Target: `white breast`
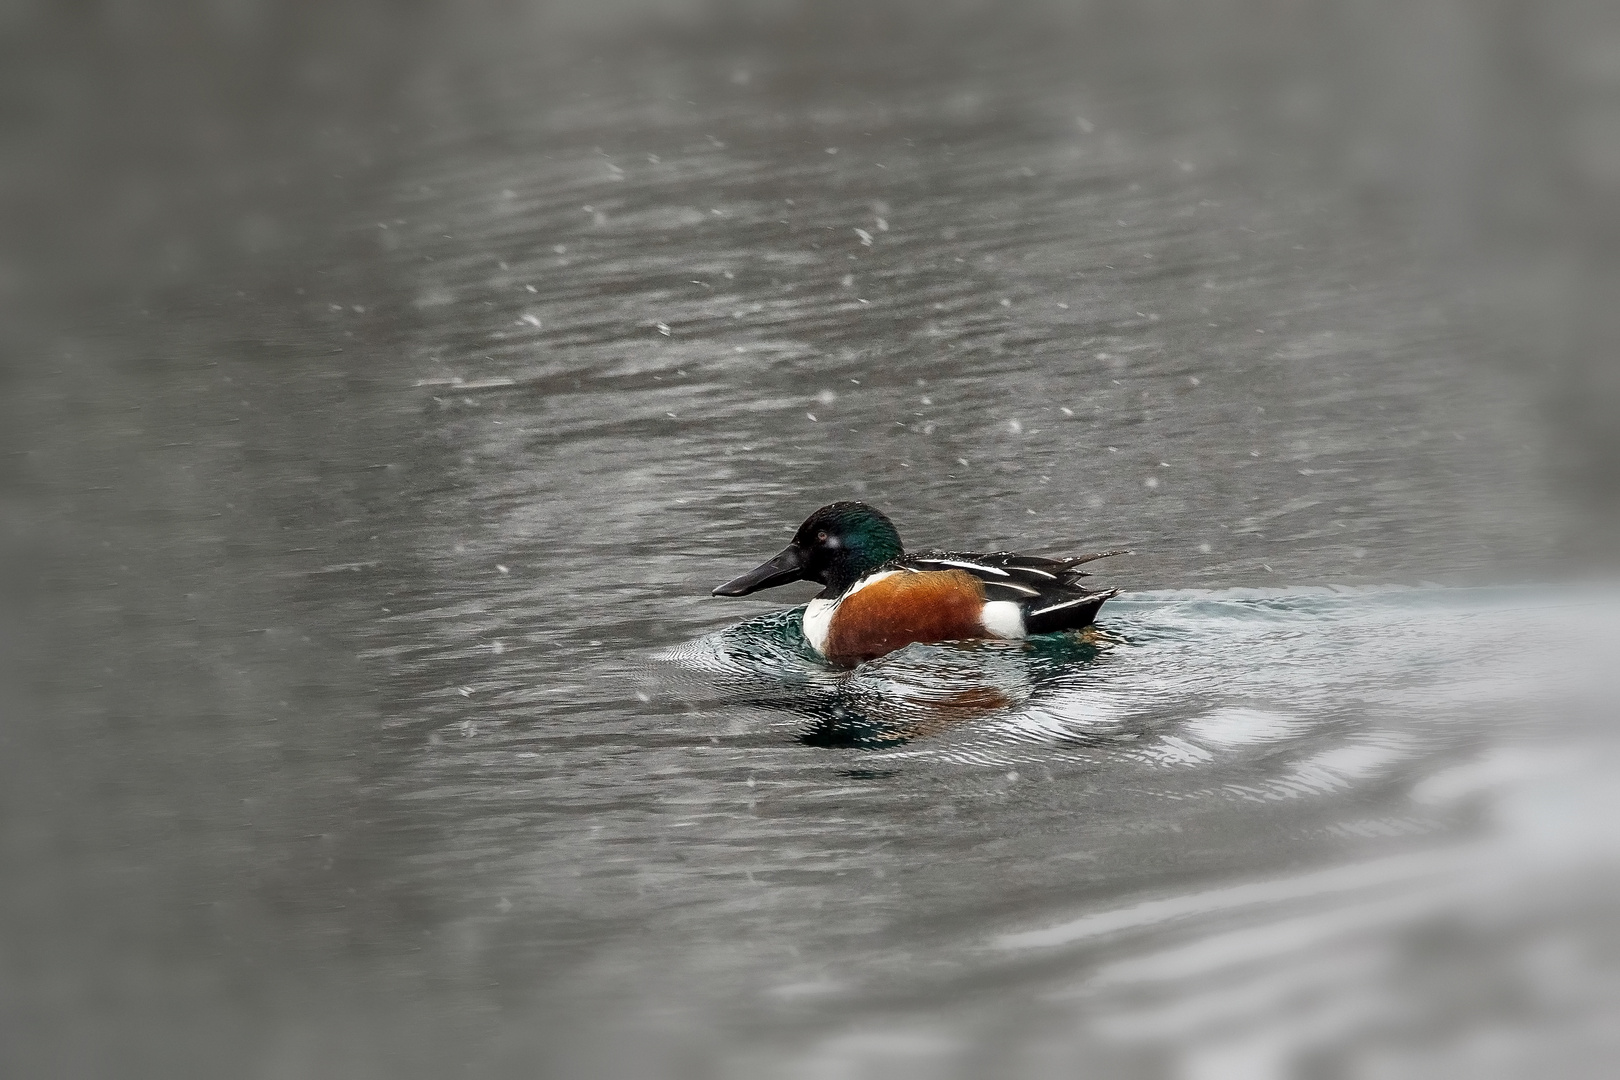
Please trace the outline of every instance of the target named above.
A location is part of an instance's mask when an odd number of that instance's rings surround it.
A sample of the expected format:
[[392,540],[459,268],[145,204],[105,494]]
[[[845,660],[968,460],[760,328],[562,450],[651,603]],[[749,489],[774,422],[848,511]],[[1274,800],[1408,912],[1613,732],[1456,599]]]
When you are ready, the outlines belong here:
[[838,605],[836,600],[813,599],[808,602],[803,617],[803,630],[805,638],[816,651],[825,656],[832,615]]

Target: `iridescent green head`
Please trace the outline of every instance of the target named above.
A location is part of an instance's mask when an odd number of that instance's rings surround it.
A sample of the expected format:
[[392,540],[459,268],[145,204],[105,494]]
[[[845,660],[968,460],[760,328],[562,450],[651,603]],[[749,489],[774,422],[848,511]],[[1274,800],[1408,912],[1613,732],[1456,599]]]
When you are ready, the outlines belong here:
[[820,595],[825,598],[837,597],[870,571],[904,554],[897,528],[882,512],[862,502],[837,502],[818,509],[799,528],[792,543],[779,554],[752,571],[714,589],[713,595],[738,596],[798,580],[810,580],[827,586]]

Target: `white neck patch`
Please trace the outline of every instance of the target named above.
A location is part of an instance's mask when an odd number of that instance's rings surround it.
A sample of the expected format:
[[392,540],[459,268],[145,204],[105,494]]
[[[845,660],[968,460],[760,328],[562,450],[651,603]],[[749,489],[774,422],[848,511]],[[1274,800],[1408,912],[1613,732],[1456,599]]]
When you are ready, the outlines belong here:
[[815,651],[825,657],[832,615],[837,606],[837,600],[811,599],[807,604],[803,617],[803,631],[806,639]]

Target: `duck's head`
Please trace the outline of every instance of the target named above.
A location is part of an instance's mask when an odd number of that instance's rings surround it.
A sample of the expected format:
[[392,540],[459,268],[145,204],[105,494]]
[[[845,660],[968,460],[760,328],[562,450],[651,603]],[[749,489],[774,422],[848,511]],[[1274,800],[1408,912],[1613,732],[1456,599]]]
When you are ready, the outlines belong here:
[[893,523],[878,510],[862,502],[836,502],[816,510],[799,528],[791,544],[780,553],[753,570],[714,589],[713,596],[740,596],[795,581],[806,580],[826,585],[821,597],[835,598],[872,570],[904,554],[899,535]]

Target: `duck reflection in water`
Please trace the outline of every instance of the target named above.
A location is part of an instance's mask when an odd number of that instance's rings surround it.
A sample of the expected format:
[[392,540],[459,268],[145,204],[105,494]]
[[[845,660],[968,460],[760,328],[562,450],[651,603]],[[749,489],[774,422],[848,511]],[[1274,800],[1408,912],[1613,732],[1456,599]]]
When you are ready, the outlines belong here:
[[810,720],[797,736],[807,746],[889,748],[940,734],[960,725],[1022,709],[1064,673],[1096,660],[1110,642],[1104,633],[1090,626],[1083,631],[1046,635],[1018,643],[966,642],[911,646],[845,674],[832,694],[820,699],[801,699],[791,708]]
[[969,722],[1021,709],[1045,692],[1068,684],[1076,672],[1104,655],[1115,639],[1098,627],[1029,637],[1020,641],[968,641],[912,645],[850,669],[830,668],[805,641],[801,608],[768,613],[667,651],[662,657],[687,677],[694,676],[727,700],[799,716],[808,721],[796,737],[812,746],[886,748],[934,735]]

